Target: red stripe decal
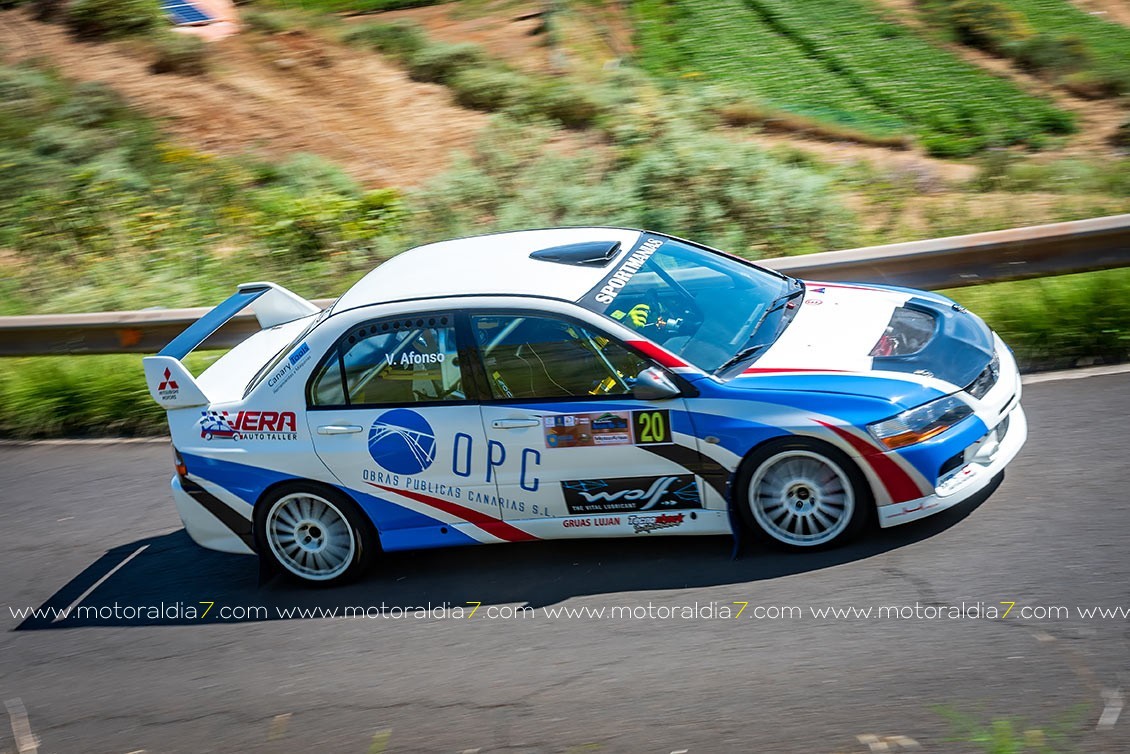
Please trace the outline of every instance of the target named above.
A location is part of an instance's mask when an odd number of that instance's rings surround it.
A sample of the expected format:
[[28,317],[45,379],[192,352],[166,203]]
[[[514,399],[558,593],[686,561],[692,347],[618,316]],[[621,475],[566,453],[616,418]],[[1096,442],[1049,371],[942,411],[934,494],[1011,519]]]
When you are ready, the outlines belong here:
[[647,356],[661,365],[668,368],[677,368],[689,366],[686,362],[651,342],[643,340],[626,341],[632,346]]
[[810,281],[804,281],[809,285],[816,287],[828,287],[844,289],[864,290],[873,291],[884,291],[884,289],[866,285],[822,282]]
[[821,425],[833,431],[856,449],[877,474],[887,491],[893,503],[898,503],[922,497],[923,493],[913,479],[896,463],[875,446],[859,437],[837,426],[816,420]]
[[848,373],[848,370],[816,368],[774,368],[766,367],[762,368],[756,367],[750,367],[742,372],[742,374],[760,374],[783,373],[812,373],[816,372],[823,373]]
[[486,532],[506,541],[534,541],[536,537],[511,525],[482,513],[448,501],[414,492],[385,486],[371,482],[366,482],[370,485],[386,491],[395,493],[461,518]]

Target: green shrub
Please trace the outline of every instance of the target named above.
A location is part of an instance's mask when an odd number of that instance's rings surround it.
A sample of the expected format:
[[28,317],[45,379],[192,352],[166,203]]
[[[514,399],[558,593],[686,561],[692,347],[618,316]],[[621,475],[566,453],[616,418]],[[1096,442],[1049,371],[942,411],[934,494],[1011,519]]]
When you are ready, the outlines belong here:
[[207,43],[199,37],[170,31],[159,35],[154,41],[153,45],[156,55],[150,67],[151,71],[156,74],[171,73],[185,75],[204,75],[208,69]]
[[511,108],[527,99],[527,88],[526,79],[521,75],[510,70],[494,67],[468,68],[460,71],[451,78],[448,84],[453,91],[458,104],[468,108],[492,112]]
[[125,101],[115,90],[100,82],[88,82],[75,85],[67,101],[56,110],[56,116],[79,127],[88,128],[100,126],[121,117],[127,108]]
[[261,186],[282,188],[297,194],[326,190],[338,194],[355,198],[360,196],[362,192],[360,186],[339,165],[317,155],[306,153],[298,153],[280,162],[263,163],[257,166],[256,179]]
[[412,22],[399,21],[388,24],[370,23],[358,26],[345,35],[344,41],[349,44],[369,47],[402,61],[408,61],[427,46],[427,39],[420,27]]
[[282,14],[267,10],[250,8],[241,11],[241,19],[244,26],[249,30],[263,34],[270,35],[280,34],[289,30],[291,26]]
[[591,94],[576,84],[554,79],[534,79],[527,87],[522,102],[524,108],[560,123],[568,128],[581,129],[592,126],[603,110],[601,103]]
[[137,34],[145,34],[166,24],[164,17],[157,0],[74,0],[66,8],[66,24],[78,38],[114,38]]
[[943,23],[947,25],[961,43],[1000,54],[1009,46],[1021,42],[1030,36],[1031,32],[1022,15],[998,0],[955,0],[951,2],[944,2],[938,6],[941,12]]
[[469,43],[435,44],[427,46],[414,54],[408,62],[408,73],[413,80],[423,82],[446,83],[461,71],[485,64],[485,58],[480,47]]
[[1130,118],[1122,123],[1110,138],[1110,143],[1115,146],[1126,149],[1130,149]]
[[694,130],[680,120],[661,114],[647,114],[637,119],[626,113],[615,133],[613,160],[584,152],[566,155],[545,147],[554,130],[521,126],[500,117],[479,137],[473,154],[408,197],[406,234],[415,238],[442,238],[474,228],[479,232],[560,225],[611,225],[648,228],[683,235],[745,255],[776,255],[847,245],[853,220],[831,191],[830,180],[810,169],[786,165],[753,145]]
[[1035,73],[1065,73],[1082,69],[1088,66],[1090,62],[1085,42],[1076,34],[1058,35],[1040,32],[1014,44],[1007,50],[1023,69]]

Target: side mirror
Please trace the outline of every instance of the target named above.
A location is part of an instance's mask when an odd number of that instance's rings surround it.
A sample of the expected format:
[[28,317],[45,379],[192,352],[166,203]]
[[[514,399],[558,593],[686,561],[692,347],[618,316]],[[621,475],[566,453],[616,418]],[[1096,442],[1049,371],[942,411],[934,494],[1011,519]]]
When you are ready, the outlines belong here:
[[656,367],[650,367],[639,373],[632,389],[632,394],[635,399],[642,400],[663,400],[679,396],[681,392],[664,371]]

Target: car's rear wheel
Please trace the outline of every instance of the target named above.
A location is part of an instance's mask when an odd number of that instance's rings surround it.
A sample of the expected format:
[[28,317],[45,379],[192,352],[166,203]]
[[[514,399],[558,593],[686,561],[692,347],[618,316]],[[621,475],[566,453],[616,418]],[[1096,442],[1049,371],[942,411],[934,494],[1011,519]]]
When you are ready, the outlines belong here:
[[871,514],[873,499],[865,479],[848,456],[830,445],[805,438],[795,438],[772,442],[758,449],[744,462],[736,499],[744,519],[753,531],[774,544],[792,549],[817,549],[842,544],[858,534],[865,526]]
[[311,484],[296,484],[280,488],[260,503],[256,520],[260,545],[260,557],[267,556],[285,573],[306,583],[324,585],[344,583],[357,577],[367,570],[378,547],[377,539],[372,527],[353,502],[335,490]]

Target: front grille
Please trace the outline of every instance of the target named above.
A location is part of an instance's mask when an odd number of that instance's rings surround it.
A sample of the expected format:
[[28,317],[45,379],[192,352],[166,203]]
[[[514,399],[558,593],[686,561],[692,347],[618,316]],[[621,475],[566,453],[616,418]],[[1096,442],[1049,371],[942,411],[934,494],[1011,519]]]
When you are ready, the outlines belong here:
[[961,467],[964,462],[965,451],[963,450],[944,462],[940,468],[938,476],[939,482],[949,473]]
[[966,386],[965,390],[976,398],[981,399],[994,387],[998,380],[1000,371],[999,364],[999,359],[995,354],[991,361],[972,383]]

